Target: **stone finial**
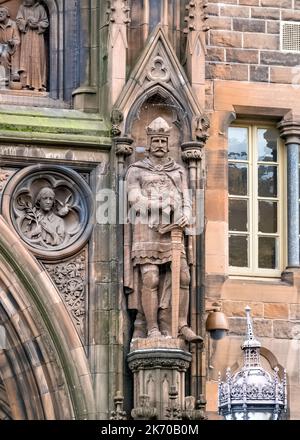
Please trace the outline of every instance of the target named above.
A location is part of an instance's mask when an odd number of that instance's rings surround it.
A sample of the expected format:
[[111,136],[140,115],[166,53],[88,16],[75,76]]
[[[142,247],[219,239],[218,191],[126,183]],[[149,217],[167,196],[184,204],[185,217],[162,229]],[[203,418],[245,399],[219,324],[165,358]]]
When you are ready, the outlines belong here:
[[179,404],[178,403],[178,392],[176,386],[172,385],[170,388],[169,393],[169,405],[166,409],[166,419],[171,420],[181,420],[182,418],[182,410]]
[[185,34],[193,31],[203,31],[205,32],[209,30],[209,28],[206,23],[208,17],[206,13],[206,9],[208,5],[206,0],[195,0],[193,1],[188,1],[186,7],[187,14],[184,20],[186,23],[186,27],[184,30]]
[[127,415],[125,411],[123,410],[124,398],[124,397],[120,391],[117,391],[117,392],[114,398],[114,402],[115,410],[111,412],[110,416],[110,420],[127,420]]
[[128,4],[128,0],[108,0],[107,19],[108,25],[111,21],[111,23],[122,24],[127,24],[131,22],[130,15],[130,8]]

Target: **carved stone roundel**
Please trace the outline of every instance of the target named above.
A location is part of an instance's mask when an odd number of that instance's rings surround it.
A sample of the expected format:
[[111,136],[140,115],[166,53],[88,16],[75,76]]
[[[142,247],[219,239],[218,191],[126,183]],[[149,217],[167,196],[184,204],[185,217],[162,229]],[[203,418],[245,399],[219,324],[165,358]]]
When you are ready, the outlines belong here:
[[90,219],[93,213],[92,193],[86,182],[74,171],[64,167],[56,166],[39,165],[26,168],[15,175],[6,189],[3,199],[3,211],[4,215],[12,225],[18,234],[34,254],[51,259],[65,257],[79,250],[88,239],[92,227]]

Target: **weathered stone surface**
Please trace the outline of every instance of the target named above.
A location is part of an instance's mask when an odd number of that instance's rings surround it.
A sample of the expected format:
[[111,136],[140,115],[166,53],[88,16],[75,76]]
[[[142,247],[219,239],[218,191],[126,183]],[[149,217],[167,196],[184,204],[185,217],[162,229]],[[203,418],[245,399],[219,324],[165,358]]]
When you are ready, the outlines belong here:
[[267,24],[267,33],[274,34],[279,34],[280,32],[280,23],[276,21],[268,21]]
[[265,32],[266,27],[265,22],[261,20],[251,19],[242,19],[234,18],[233,21],[233,28],[235,31],[248,32]]
[[275,8],[277,9],[258,7],[260,8],[252,8],[251,11],[251,17],[254,18],[273,19],[279,20],[280,18],[280,9]]
[[251,308],[251,314],[253,318],[259,317],[263,317],[263,303],[235,301],[224,301],[222,304],[222,311],[224,312],[226,316],[231,317],[245,317],[245,309],[248,304]]
[[210,61],[221,61],[221,62],[225,61],[225,48],[211,47],[207,49],[207,60]]
[[298,321],[278,320],[274,320],[273,324],[274,332],[274,338],[291,339],[300,339],[300,320]]
[[264,317],[267,318],[288,318],[288,312],[289,314],[288,306],[287,304],[281,303],[266,303],[268,304],[264,304]]
[[269,81],[269,67],[261,66],[257,66],[254,65],[250,66],[250,81],[267,82]]
[[288,8],[292,8],[293,6],[293,1],[291,0],[261,0],[261,6],[272,7]]
[[238,64],[231,65],[225,64],[221,64],[213,65],[211,64],[206,66],[207,78],[216,78],[224,80],[229,80],[248,81],[248,65]]
[[261,54],[261,63],[264,64],[270,65],[289,66],[295,66],[300,64],[300,56],[299,54],[289,53],[282,53],[278,51],[262,51]]
[[249,18],[250,16],[250,8],[241,6],[221,6],[220,9],[220,15],[225,16],[234,17],[238,17]]
[[211,16],[210,16],[207,22],[211,30],[216,29],[220,30],[222,29],[227,30],[231,30],[232,26],[232,22],[231,18],[227,17]]
[[274,50],[278,50],[279,48],[279,36],[259,33],[255,34],[251,33],[245,33],[244,36],[244,48],[252,48]]
[[[275,66],[277,67],[272,66],[271,68],[270,66],[270,81],[275,83],[290,84],[292,83],[294,78],[296,79],[299,77],[300,69],[296,68],[287,67]],[[297,69],[299,70],[297,73]]]
[[242,35],[235,32],[227,31],[217,31],[212,30],[210,34],[210,45],[215,46],[221,46],[238,47],[242,47]]
[[226,61],[229,62],[241,63],[258,64],[259,54],[257,50],[237,49],[227,49],[226,52]]
[[290,319],[300,320],[300,304],[290,304]]
[[[256,337],[273,337],[273,332],[272,321],[263,319],[254,319],[253,323],[254,325],[254,330]],[[246,318],[228,318],[230,331],[230,334],[235,335],[246,335]]]

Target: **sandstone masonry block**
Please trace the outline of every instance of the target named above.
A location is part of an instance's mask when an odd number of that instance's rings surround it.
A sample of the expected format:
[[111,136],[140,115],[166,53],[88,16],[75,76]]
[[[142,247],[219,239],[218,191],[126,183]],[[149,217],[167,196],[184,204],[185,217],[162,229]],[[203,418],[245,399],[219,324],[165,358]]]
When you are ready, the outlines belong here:
[[225,61],[225,50],[224,48],[216,47],[208,47],[207,50],[207,58],[206,56],[207,61],[218,61],[220,62]]
[[251,11],[251,17],[253,18],[272,19],[279,20],[280,18],[280,9],[264,8],[261,7],[257,8],[252,8]]
[[300,339],[300,320],[298,321],[278,320],[274,320],[273,324],[274,330],[274,336],[275,338],[286,339]]
[[222,304],[222,309],[226,316],[231,317],[245,317],[245,309],[248,304],[251,308],[251,313],[253,318],[258,317],[263,317],[263,303],[253,303],[238,301],[224,301]]
[[249,18],[250,16],[250,8],[241,6],[221,6],[220,10],[220,14],[221,16],[238,17]]
[[293,6],[293,0],[261,0],[261,6],[273,7],[288,8],[292,8]]
[[206,66],[206,77],[211,79],[216,78],[223,80],[227,80],[246,81],[248,80],[248,65],[238,64],[229,65],[227,64],[210,64]]
[[264,317],[267,318],[288,318],[289,312],[288,305],[283,303],[268,303],[264,304]]
[[226,49],[226,61],[229,62],[256,64],[257,64],[259,59],[259,55],[257,50],[237,49]]
[[237,47],[242,47],[242,34],[234,32],[226,31],[220,31],[214,30],[210,32],[210,45],[213,46],[217,46],[234,47],[239,48]]
[[291,53],[282,53],[278,51],[262,51],[261,54],[261,64],[269,65],[290,66],[296,66],[300,64],[300,56],[299,54]]
[[259,0],[239,0],[239,4],[241,5],[252,6],[258,6],[259,4]]
[[287,11],[282,11],[282,20],[287,21],[299,21],[300,19],[300,11],[290,10],[285,10]]
[[300,0],[294,0],[294,8],[296,9],[300,9]]
[[280,32],[280,23],[275,21],[267,21],[267,33],[274,34],[279,34]]
[[[296,75],[294,69],[296,68],[282,67],[277,66],[275,67],[271,67],[270,70],[270,81],[274,83],[291,84],[295,75]],[[300,73],[300,68],[298,74],[299,75]]]
[[265,32],[266,28],[266,22],[263,20],[250,19],[234,18],[233,21],[233,30],[243,32],[257,32],[255,33],[261,32]]
[[219,15],[219,5],[217,4],[210,4],[212,3],[208,4],[206,11],[208,15]]
[[278,50],[279,48],[280,43],[279,36],[275,35],[271,35],[259,33],[255,34],[251,33],[245,33],[244,36],[244,48],[255,48],[259,49]]
[[[229,4],[238,4],[238,0],[222,0],[222,3]],[[210,3],[220,3],[220,1],[218,0],[210,0]]]
[[210,16],[208,20],[207,19],[207,23],[211,30],[212,29],[217,29],[222,30],[220,29],[227,30],[231,30],[232,28],[232,22],[231,18],[227,17],[224,17]]
[[300,320],[300,304],[290,304],[290,319]]
[[[256,337],[273,337],[272,322],[271,320],[258,319],[254,319],[253,324],[254,322],[254,331]],[[229,323],[230,333],[232,335],[246,336],[246,318],[228,318]]]
[[263,82],[268,82],[269,80],[269,67],[263,66],[257,66],[253,65],[251,66],[250,67],[250,81]]

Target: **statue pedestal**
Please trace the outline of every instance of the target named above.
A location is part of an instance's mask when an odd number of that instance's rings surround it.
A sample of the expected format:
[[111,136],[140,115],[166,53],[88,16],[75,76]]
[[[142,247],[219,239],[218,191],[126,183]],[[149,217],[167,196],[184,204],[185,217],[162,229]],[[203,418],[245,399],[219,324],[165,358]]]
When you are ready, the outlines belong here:
[[[147,400],[147,407],[156,409],[156,418],[160,420],[166,419],[167,408],[170,407],[170,394],[175,387],[178,394],[177,404],[179,408],[183,410],[185,406],[185,374],[190,365],[192,356],[187,349],[187,345],[183,340],[170,338],[148,339],[144,339],[140,338],[135,340],[131,343],[131,349],[128,355],[128,364],[134,376],[134,404],[135,412],[143,413],[140,402]],[[144,414],[150,413],[145,409]],[[148,396],[146,400],[144,396]]]

